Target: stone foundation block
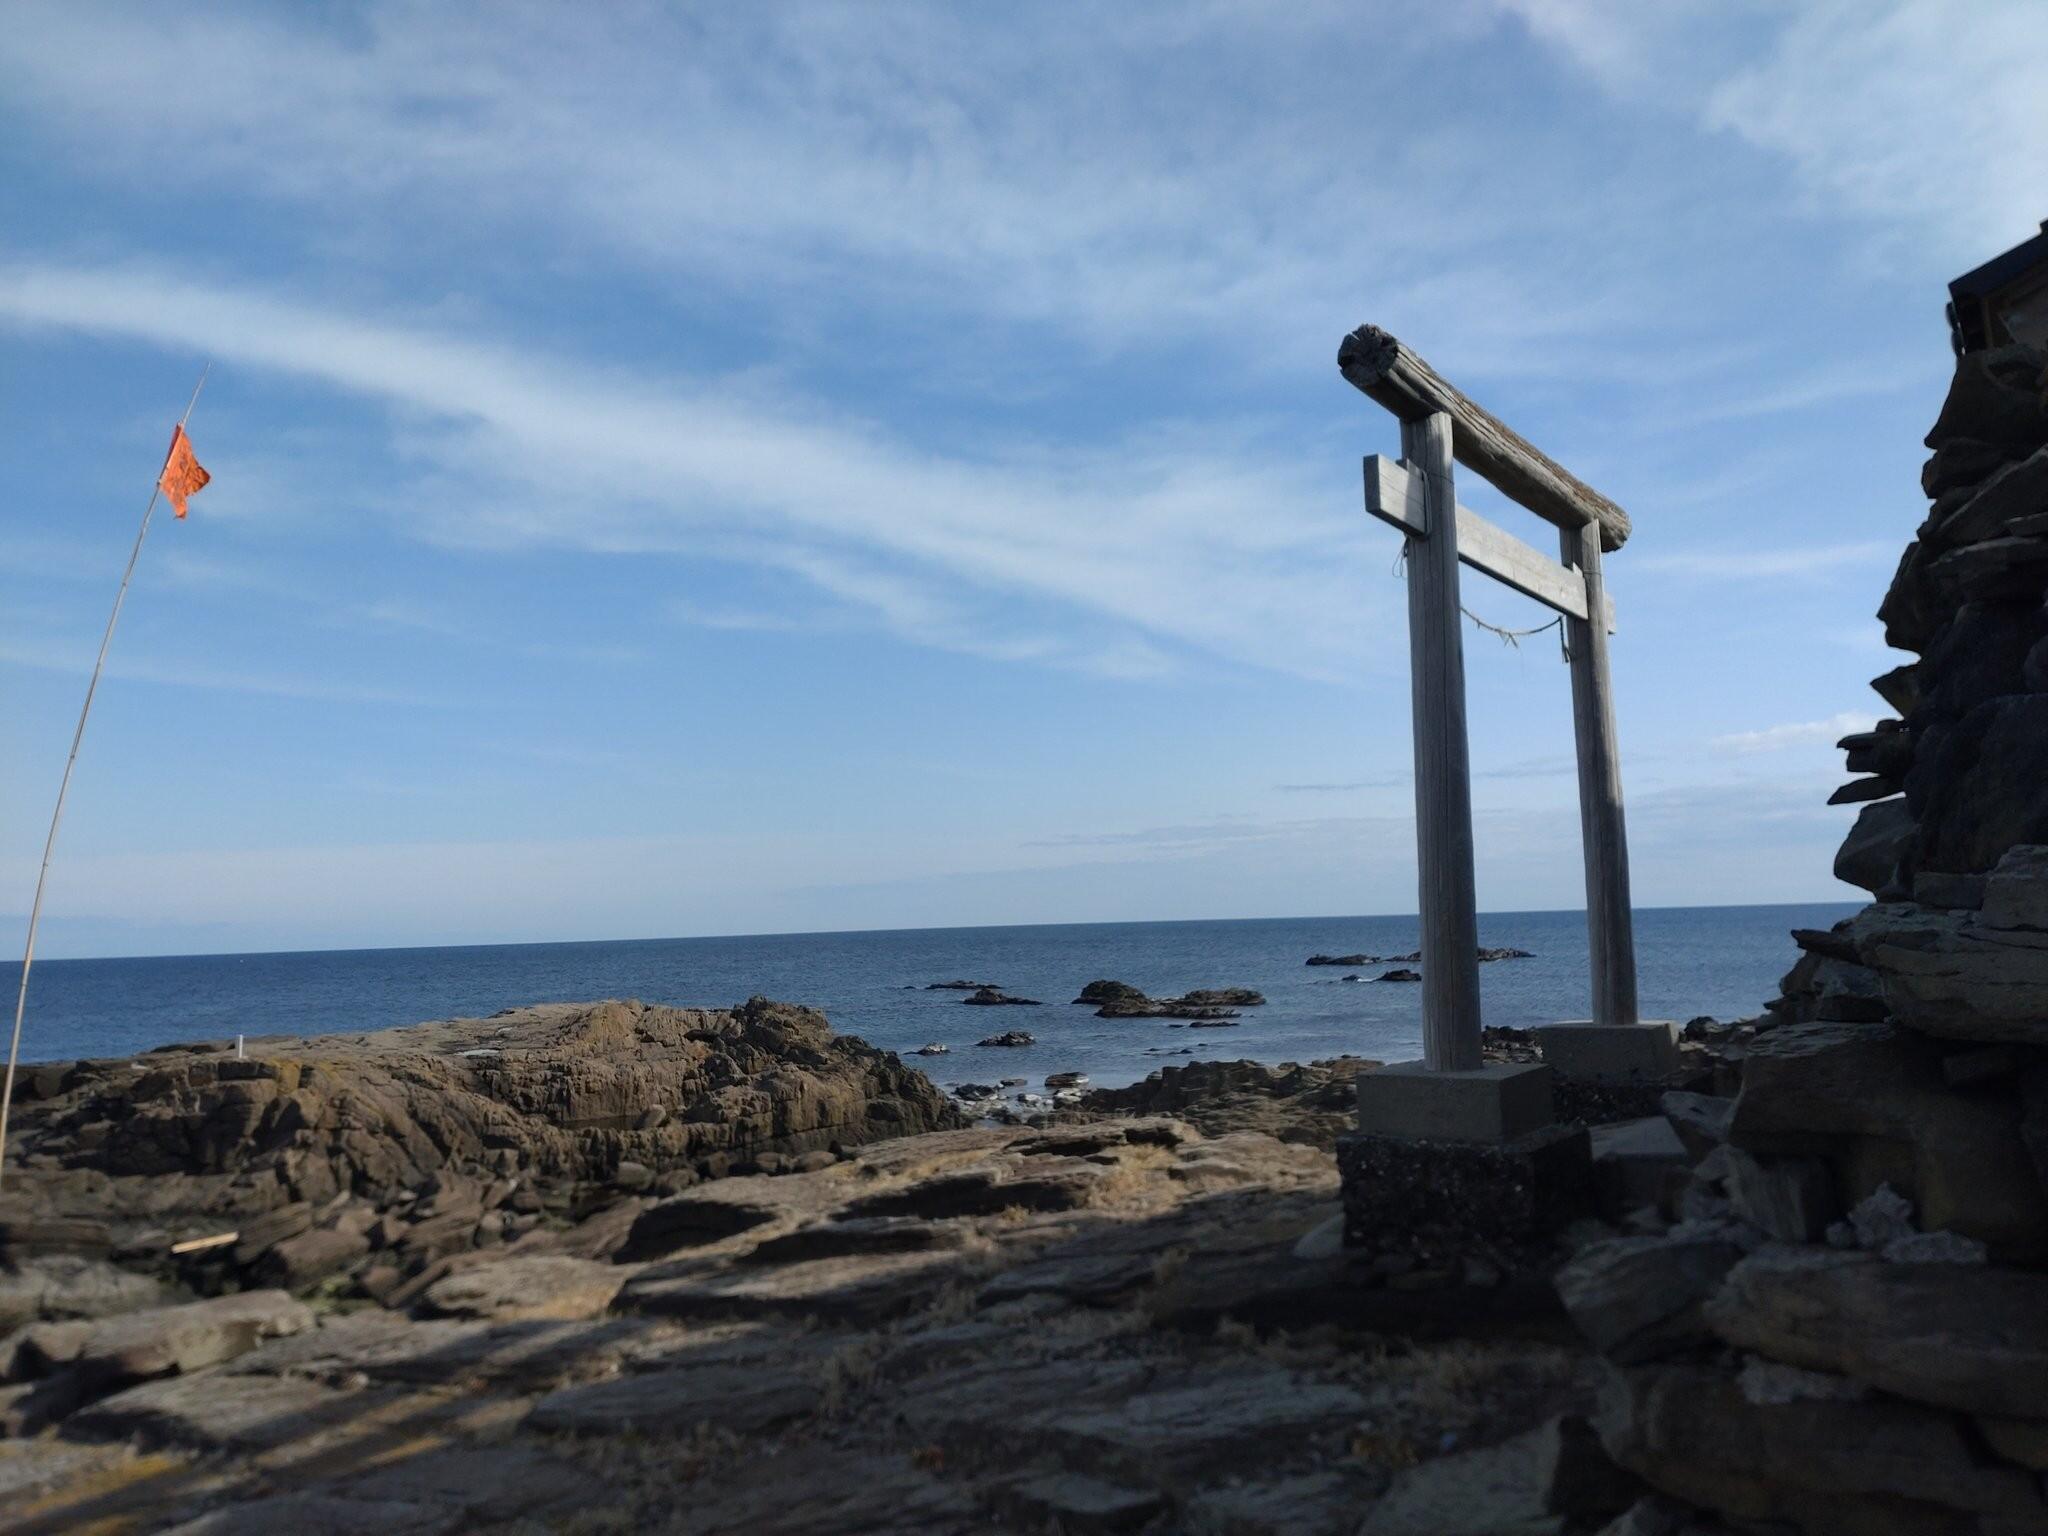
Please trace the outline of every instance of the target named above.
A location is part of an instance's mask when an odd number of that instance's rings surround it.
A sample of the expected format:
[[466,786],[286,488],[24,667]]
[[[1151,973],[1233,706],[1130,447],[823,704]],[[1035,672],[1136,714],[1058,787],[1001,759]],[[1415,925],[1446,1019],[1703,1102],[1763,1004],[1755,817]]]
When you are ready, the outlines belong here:
[[1607,1025],[1584,1021],[1569,1021],[1540,1027],[1534,1032],[1544,1059],[1561,1077],[1606,1082],[1666,1082],[1682,1070],[1679,1050],[1680,1027],[1673,1021],[1646,1021],[1631,1025]]
[[1368,1135],[1432,1141],[1508,1142],[1553,1124],[1552,1073],[1537,1063],[1493,1063],[1468,1072],[1432,1072],[1420,1062],[1404,1062],[1361,1074],[1357,1080],[1360,1131]]
[[1342,1179],[1346,1245],[1381,1246],[1398,1239],[1426,1237],[1454,1250],[1488,1251],[1538,1241],[1592,1210],[1590,1137],[1583,1126],[1549,1126],[1506,1142],[1434,1141],[1367,1133],[1339,1138],[1337,1152]]

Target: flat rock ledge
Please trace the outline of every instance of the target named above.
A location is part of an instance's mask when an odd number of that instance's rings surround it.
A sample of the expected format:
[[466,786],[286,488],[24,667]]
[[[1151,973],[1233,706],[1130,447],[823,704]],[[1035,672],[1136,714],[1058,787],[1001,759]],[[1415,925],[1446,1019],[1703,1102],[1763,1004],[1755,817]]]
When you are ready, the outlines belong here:
[[[809,1169],[718,1177],[668,1194],[612,1188],[583,1212],[548,1212],[512,1240],[460,1250],[372,1300],[387,1249],[417,1222],[364,1230],[369,1258],[295,1296],[273,1289],[181,1301],[170,1278],[122,1291],[134,1250],[60,1259],[110,1315],[36,1315],[5,1341],[0,1479],[12,1531],[161,1530],[191,1536],[297,1531],[407,1533],[519,1530],[861,1533],[1226,1532],[1300,1536],[1440,1530],[1427,1511],[1453,1508],[1473,1531],[1596,1530],[1641,1491],[1605,1458],[1590,1424],[1601,1403],[1593,1363],[1556,1320],[1529,1320],[1437,1347],[1409,1341],[1418,1306],[1469,1322],[1486,1311],[1483,1293],[1406,1291],[1320,1235],[1338,1218],[1338,1177],[1327,1152],[1250,1130],[1207,1136],[1181,1118],[1125,1115],[1077,1125],[934,1130],[854,1147]],[[10,1266],[27,1281],[59,1255],[9,1247]]]

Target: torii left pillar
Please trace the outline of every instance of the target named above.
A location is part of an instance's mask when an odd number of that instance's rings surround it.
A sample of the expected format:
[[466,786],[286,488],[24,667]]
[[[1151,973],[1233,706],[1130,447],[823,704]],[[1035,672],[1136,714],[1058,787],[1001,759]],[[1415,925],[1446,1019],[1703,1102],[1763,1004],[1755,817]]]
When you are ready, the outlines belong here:
[[1402,424],[1403,461],[1425,486],[1425,532],[1406,541],[1410,629],[1424,1059],[1391,1065],[1358,1078],[1361,1131],[1380,1136],[1433,1141],[1505,1143],[1553,1123],[1550,1069],[1546,1065],[1487,1063],[1482,1058],[1475,882],[1451,416],[1436,411]]

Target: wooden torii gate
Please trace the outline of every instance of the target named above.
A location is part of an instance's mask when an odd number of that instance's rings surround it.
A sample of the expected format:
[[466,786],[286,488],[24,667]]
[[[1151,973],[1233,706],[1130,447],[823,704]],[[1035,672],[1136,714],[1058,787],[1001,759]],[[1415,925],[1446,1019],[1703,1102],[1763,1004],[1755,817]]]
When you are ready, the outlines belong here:
[[[1405,535],[1412,676],[1425,1070],[1430,1074],[1477,1073],[1482,1068],[1472,823],[1460,598],[1461,561],[1563,615],[1572,686],[1592,976],[1592,1021],[1549,1026],[1542,1034],[1547,1062],[1572,1076],[1661,1076],[1675,1065],[1675,1031],[1669,1023],[1639,1021],[1627,848],[1608,645],[1615,620],[1602,575],[1602,555],[1620,547],[1632,530],[1624,509],[1580,481],[1460,392],[1394,336],[1368,325],[1345,336],[1337,359],[1344,378],[1400,419],[1402,460],[1365,459],[1366,508]],[[1560,530],[1561,561],[1554,560],[1455,502],[1454,459]]]

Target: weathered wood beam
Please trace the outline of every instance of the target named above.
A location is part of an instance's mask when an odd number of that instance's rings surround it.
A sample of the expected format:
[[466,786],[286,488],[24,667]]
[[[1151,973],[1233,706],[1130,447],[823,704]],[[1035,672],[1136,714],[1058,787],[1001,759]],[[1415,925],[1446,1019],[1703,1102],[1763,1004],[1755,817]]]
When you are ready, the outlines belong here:
[[1422,357],[1376,326],[1363,326],[1343,338],[1337,360],[1344,378],[1407,424],[1438,412],[1450,416],[1454,425],[1453,442],[1456,460],[1485,477],[1510,498],[1562,529],[1573,530],[1590,523],[1599,526],[1604,549],[1618,549],[1631,534],[1631,522],[1624,509],[1584,484],[1442,378]]
[[[1579,571],[1543,556],[1536,549],[1460,504],[1456,508],[1458,558],[1464,563],[1568,618],[1588,619],[1586,584]],[[1396,461],[1375,454],[1364,459],[1366,510],[1409,536],[1428,537],[1427,500],[1420,478]],[[1604,627],[1610,634],[1616,629],[1612,597],[1605,599]]]
[[1452,455],[1454,428],[1449,415],[1439,413],[1401,425],[1402,447],[1429,499],[1424,521],[1437,535],[1410,540],[1407,561],[1421,944],[1424,1063],[1430,1072],[1475,1071],[1482,1066],[1473,833]]
[[[1594,1023],[1631,1026],[1638,1023],[1638,986],[1633,935],[1629,861],[1607,635],[1591,624],[1567,620],[1565,627],[1569,656],[1582,823]],[[1599,541],[1589,525],[1560,534],[1561,555],[1581,572],[1590,598],[1597,603],[1605,596]]]

